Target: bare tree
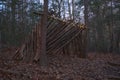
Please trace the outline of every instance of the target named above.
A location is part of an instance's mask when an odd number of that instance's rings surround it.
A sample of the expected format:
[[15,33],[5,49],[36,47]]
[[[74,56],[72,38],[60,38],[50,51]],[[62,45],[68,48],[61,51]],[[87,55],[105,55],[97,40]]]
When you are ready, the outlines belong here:
[[71,10],[70,0],[68,0],[68,7],[69,15],[70,19],[72,19]]
[[[87,47],[87,30],[88,29],[84,30],[82,34],[83,34],[83,44],[81,56],[84,57],[82,58],[86,57]],[[88,0],[84,0],[84,6],[85,8],[84,13],[85,25],[87,28],[88,26]]]
[[65,2],[64,1],[62,2],[63,8],[63,19],[65,19]]
[[112,52],[113,52],[113,44],[114,46],[113,39],[113,0],[111,0],[111,24],[109,28],[110,30],[110,46],[109,51]]
[[75,7],[74,0],[72,0],[72,11],[73,19],[74,21],[75,14],[74,13]]

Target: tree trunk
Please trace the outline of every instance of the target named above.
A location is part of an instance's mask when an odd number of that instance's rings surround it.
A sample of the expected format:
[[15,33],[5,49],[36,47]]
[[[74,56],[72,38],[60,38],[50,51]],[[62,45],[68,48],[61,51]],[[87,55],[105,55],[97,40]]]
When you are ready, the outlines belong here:
[[[43,66],[47,67],[48,63],[47,62],[46,47],[46,39],[47,27],[46,28],[47,24],[47,20],[48,10],[48,0],[44,0],[44,13],[42,19],[41,23],[42,21],[41,26],[41,43],[40,56],[40,62],[41,66]],[[40,47],[40,44],[39,45]]]
[[75,16],[74,11],[75,11],[74,8],[75,10],[74,0],[72,0],[72,9],[73,21],[75,18]]
[[68,0],[68,8],[70,20],[72,19],[71,13],[71,9],[70,0]]
[[[83,50],[81,51],[82,53],[81,54],[83,58],[86,57],[87,47],[87,31],[88,33],[87,29],[82,32],[84,34],[82,34],[84,42],[83,46]],[[88,26],[88,0],[84,0],[84,6],[85,8],[84,13],[85,25],[87,28]]]
[[61,6],[62,0],[57,0],[58,6],[58,17],[61,18]]
[[105,46],[104,41],[104,29],[103,20],[102,16],[104,15],[101,15],[101,10],[100,5],[97,6],[96,15],[96,22],[97,20],[96,24],[97,23],[96,27],[97,33],[97,51],[99,52],[103,52],[104,50],[104,46],[105,48],[104,44]]
[[65,4],[63,0],[63,19],[65,19]]
[[111,54],[113,51],[113,45],[114,47],[113,38],[113,9],[112,4],[113,6],[113,0],[111,0],[111,20],[110,33],[110,46],[109,50]]
[[15,33],[15,25],[16,21],[15,18],[16,12],[15,14],[16,9],[15,11],[16,7],[16,1],[12,0],[11,8],[12,10],[12,18],[11,22],[12,20],[11,27],[11,39],[12,37],[11,43],[14,44],[15,42],[14,43]]

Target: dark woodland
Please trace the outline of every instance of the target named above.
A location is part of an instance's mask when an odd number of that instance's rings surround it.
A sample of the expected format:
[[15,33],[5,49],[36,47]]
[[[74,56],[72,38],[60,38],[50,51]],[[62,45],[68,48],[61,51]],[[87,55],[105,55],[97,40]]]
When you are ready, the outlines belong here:
[[0,0],[0,80],[120,80],[120,0]]

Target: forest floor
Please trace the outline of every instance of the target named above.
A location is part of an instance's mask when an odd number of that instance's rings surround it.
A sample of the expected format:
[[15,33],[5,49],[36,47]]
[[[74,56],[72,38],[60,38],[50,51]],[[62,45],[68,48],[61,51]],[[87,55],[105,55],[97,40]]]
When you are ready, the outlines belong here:
[[0,80],[120,80],[120,55],[116,54],[104,53],[88,53],[87,58],[85,59],[83,59],[66,55],[48,55],[48,59],[49,63],[48,68],[44,68],[39,66],[39,64],[32,63],[28,63],[18,62],[10,59],[13,55],[14,49],[5,49],[0,52]]

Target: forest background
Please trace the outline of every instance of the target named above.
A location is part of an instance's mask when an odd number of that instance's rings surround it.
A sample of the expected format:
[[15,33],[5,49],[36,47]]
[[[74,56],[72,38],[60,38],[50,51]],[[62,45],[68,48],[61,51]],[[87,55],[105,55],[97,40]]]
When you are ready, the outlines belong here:
[[[67,20],[73,20],[76,22],[80,23],[84,23],[84,15],[87,14],[88,14],[87,18],[88,24],[87,24],[88,29],[87,46],[87,51],[89,52],[93,52],[116,53],[120,53],[120,0],[86,0],[86,4],[85,5],[83,0],[49,0],[49,4],[48,6],[49,12],[54,12],[53,14],[62,19]],[[26,36],[31,32],[34,27],[35,24],[39,22],[40,16],[33,14],[33,12],[38,12],[43,11],[43,1],[41,0],[0,0],[0,45],[1,43],[0,48],[7,47],[16,47],[20,46]],[[87,12],[84,12],[84,9],[86,5],[87,7]]]

